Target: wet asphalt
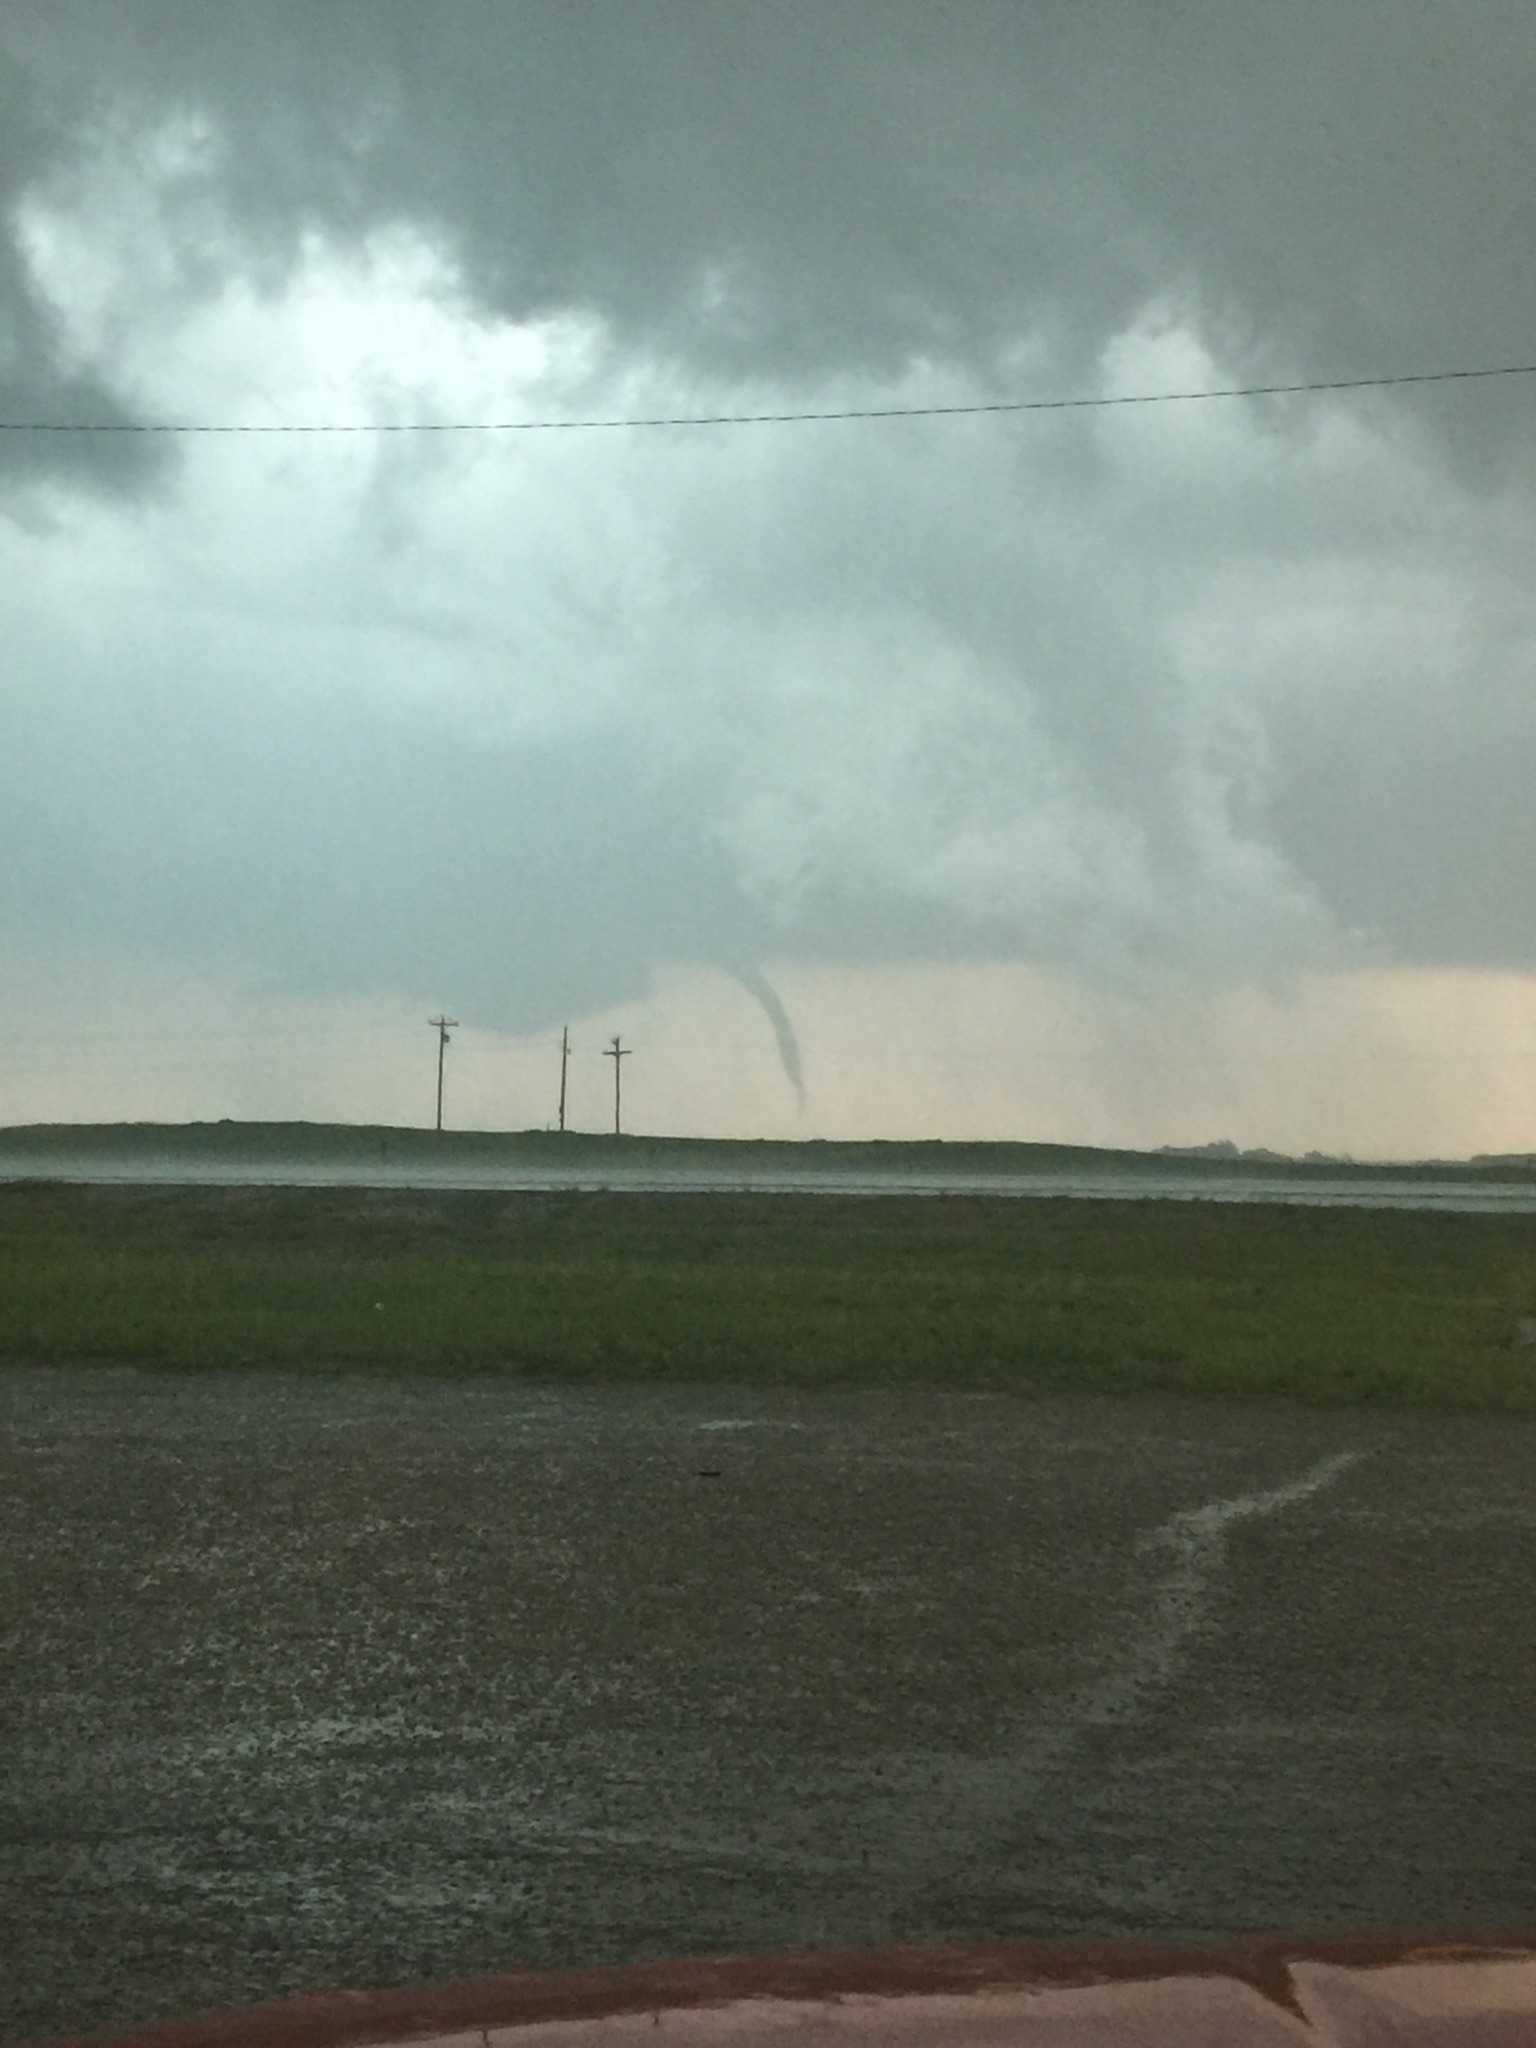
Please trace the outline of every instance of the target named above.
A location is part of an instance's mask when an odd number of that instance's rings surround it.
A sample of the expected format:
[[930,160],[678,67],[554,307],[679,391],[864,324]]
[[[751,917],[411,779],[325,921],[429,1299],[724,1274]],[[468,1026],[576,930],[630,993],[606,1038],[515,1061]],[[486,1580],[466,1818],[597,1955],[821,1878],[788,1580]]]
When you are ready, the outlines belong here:
[[96,2028],[331,1984],[395,1984],[534,1965],[963,1936],[1124,1934],[1211,1942],[1240,1931],[1536,1925],[1536,1419],[1347,1414],[1171,1401],[684,1387],[652,1389],[11,1366],[0,1371],[0,2040]]

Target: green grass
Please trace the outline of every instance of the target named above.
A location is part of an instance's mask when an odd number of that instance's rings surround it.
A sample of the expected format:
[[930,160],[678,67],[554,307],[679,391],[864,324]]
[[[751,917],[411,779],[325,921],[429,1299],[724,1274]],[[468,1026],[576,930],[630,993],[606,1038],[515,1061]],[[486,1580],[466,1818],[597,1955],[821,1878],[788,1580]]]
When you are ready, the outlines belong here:
[[1148,1173],[1159,1181],[1276,1178],[1355,1182],[1411,1176],[1451,1185],[1517,1180],[1536,1183],[1531,1155],[1467,1162],[1367,1163],[1254,1154],[1219,1159],[1060,1144],[1004,1141],[834,1141],[703,1139],[540,1130],[488,1131],[227,1120],[192,1124],[33,1125],[0,1129],[0,1157],[14,1173],[33,1164],[42,1175],[105,1165],[130,1177],[136,1168],[150,1178],[177,1168],[250,1167],[264,1177],[274,1168],[412,1171],[542,1170],[555,1163],[601,1180],[610,1169],[662,1173],[708,1171],[748,1179],[756,1173],[978,1176],[1051,1173]]
[[760,1195],[409,1194],[361,1190],[72,1188],[33,1183],[0,1189],[0,1358],[134,1360],[196,1369],[260,1365],[636,1381],[703,1380],[1184,1394],[1336,1404],[1536,1411],[1536,1344],[1519,1342],[1521,1318],[1536,1315],[1536,1218],[1199,1203]]

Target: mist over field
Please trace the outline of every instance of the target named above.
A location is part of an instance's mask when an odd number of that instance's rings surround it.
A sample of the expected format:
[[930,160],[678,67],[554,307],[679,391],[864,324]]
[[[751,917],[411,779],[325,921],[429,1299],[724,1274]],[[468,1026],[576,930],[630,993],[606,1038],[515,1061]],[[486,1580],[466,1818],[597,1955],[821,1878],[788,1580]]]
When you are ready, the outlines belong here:
[[[455,1017],[447,1112],[461,1127],[537,1128],[554,1119],[560,1028],[573,1028],[572,1118],[605,1127],[617,1032],[634,1128],[685,1134],[1205,1143],[1406,1157],[1536,1148],[1534,377],[1517,375],[1141,407],[539,432],[405,432],[419,426],[937,408],[1522,368],[1536,330],[1528,135],[1536,40],[1516,3],[1171,4],[710,6],[702,1],[262,0],[233,11],[173,0],[10,0],[0,43],[0,1122],[241,1117],[429,1123],[438,1013]],[[366,428],[344,433],[57,432],[57,428]]]

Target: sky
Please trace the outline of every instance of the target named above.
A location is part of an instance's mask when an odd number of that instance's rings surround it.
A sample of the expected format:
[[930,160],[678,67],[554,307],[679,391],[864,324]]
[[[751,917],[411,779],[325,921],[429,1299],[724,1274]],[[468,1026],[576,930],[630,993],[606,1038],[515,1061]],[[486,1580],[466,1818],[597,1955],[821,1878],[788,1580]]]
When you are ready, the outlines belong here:
[[[1527,0],[981,0],[425,0],[0,0],[0,422],[0,492],[0,1122],[241,1117],[430,1122],[440,1014],[459,1020],[446,1057],[449,1124],[541,1128],[555,1119],[561,1027],[571,1028],[571,1123],[611,1121],[611,1037],[624,1038],[626,1126],[688,1135],[999,1138],[1419,1157],[1536,1150],[1536,375],[1012,414],[920,409],[1380,379],[1536,363],[1536,183],[1529,174],[1536,29]],[[904,417],[421,433],[416,427],[895,410]],[[167,427],[356,428],[348,433],[101,431]]]

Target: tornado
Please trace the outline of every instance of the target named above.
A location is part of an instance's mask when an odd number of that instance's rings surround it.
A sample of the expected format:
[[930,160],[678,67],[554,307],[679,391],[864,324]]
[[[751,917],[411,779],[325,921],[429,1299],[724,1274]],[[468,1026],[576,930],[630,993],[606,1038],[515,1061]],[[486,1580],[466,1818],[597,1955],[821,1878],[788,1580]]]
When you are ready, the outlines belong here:
[[795,1091],[799,1110],[803,1114],[806,1100],[800,1051],[793,1025],[778,993],[758,968],[738,965],[726,971],[757,1000],[770,1022],[784,1073]]

